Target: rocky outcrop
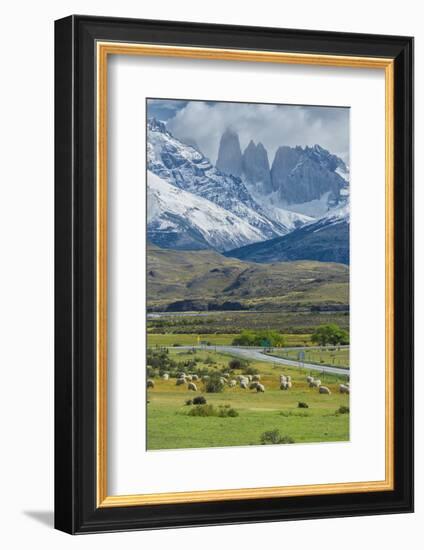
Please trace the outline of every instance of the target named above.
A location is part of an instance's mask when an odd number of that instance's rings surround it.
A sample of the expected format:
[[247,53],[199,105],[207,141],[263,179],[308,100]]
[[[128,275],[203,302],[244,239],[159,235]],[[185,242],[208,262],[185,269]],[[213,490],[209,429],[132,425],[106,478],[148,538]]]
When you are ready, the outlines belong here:
[[238,134],[231,129],[227,129],[221,137],[216,167],[222,172],[226,174],[230,174],[239,178],[242,174],[242,156]]
[[268,194],[272,191],[271,180],[271,176],[268,155],[266,150],[262,143],[258,143],[257,145],[251,140],[248,145],[243,154],[242,163],[242,167],[243,175],[247,183],[251,184],[255,189],[257,193]]

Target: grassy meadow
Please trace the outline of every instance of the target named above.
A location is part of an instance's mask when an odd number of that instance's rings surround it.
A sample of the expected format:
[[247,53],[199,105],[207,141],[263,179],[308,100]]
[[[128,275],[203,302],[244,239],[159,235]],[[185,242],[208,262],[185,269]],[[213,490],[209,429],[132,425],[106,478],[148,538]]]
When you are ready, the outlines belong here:
[[[153,377],[154,387],[147,390],[147,446],[149,450],[166,449],[261,445],[261,436],[266,432],[277,430],[281,436],[290,438],[293,443],[344,441],[349,440],[349,413],[339,413],[340,407],[349,407],[349,395],[339,393],[338,384],[348,381],[346,376],[314,373],[331,391],[331,395],[319,394],[318,388],[310,388],[305,378],[309,373],[303,369],[291,368],[260,361],[249,361],[248,367],[257,371],[265,388],[265,393],[258,393],[254,390],[226,386],[221,393],[207,393],[203,382],[196,380],[197,391],[189,391],[186,383],[176,387],[176,378],[165,380],[157,376]],[[227,368],[231,356],[211,350],[180,350],[173,348],[168,351],[170,359],[179,363],[196,360],[194,371],[204,368],[221,373]],[[190,411],[199,405],[186,405],[186,401],[200,395],[205,396],[208,405],[213,405],[218,412],[220,406],[230,406],[238,415],[233,417],[209,416],[191,416]],[[287,390],[280,390],[279,376],[283,373],[292,377],[293,388]],[[228,378],[233,379],[242,370],[234,370]],[[307,403],[308,408],[298,408],[299,402]]]
[[[315,349],[304,350],[304,357],[302,361],[306,363],[320,364],[324,366],[332,366],[344,368],[349,368],[349,348]],[[293,350],[276,349],[267,355],[269,355],[298,361],[299,357],[299,351]]]
[[[234,339],[238,335],[237,333],[225,334],[220,334],[180,333],[176,334],[170,333],[161,334],[155,333],[147,333],[147,342],[149,347],[174,346],[194,346],[204,343],[212,347],[219,345],[231,345]],[[312,345],[310,334],[284,334],[286,346],[305,346]]]

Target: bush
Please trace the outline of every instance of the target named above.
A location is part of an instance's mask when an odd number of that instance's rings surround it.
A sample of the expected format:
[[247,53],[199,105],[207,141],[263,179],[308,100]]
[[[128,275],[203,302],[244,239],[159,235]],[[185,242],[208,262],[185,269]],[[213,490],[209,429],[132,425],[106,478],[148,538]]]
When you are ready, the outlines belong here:
[[205,364],[210,365],[216,364],[216,362],[211,356],[207,356],[204,361]]
[[203,417],[216,416],[217,414],[216,409],[211,405],[206,404],[204,405],[197,405],[191,409],[188,413],[189,416],[196,416]]
[[265,445],[270,444],[290,444],[295,442],[294,439],[286,435],[282,437],[278,429],[274,430],[268,431],[263,432],[261,436],[261,444]]
[[243,362],[239,359],[234,358],[229,361],[228,366],[231,370],[241,369],[243,366]]
[[193,400],[189,399],[185,401],[185,405],[188,406],[192,405],[193,404]]
[[219,393],[223,391],[224,389],[224,385],[222,381],[221,382],[221,377],[215,373],[210,376],[210,378],[206,381],[205,385],[205,389],[207,393]]
[[309,408],[309,405],[307,403],[303,402],[298,402],[298,408]]
[[340,414],[346,414],[350,412],[350,410],[348,406],[340,406],[337,412]]
[[282,334],[274,330],[260,330],[256,331],[248,330],[242,330],[240,334],[235,338],[233,340],[232,344],[235,345],[246,346],[281,347],[285,345],[285,340]]
[[203,396],[196,396],[192,401],[193,405],[203,405],[207,403],[206,398]]
[[214,416],[222,418],[231,417],[236,417],[239,415],[237,411],[229,405],[219,406],[217,410],[212,404],[199,404],[192,408],[188,413],[189,416],[210,417]]
[[220,417],[235,417],[239,416],[239,413],[233,408],[229,405],[225,405],[223,406],[219,406],[218,415]]

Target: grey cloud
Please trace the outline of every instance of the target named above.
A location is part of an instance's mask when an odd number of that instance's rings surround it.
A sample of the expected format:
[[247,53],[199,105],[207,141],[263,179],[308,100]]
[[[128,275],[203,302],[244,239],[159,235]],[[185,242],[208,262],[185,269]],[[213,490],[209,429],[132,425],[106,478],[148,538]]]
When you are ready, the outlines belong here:
[[272,162],[277,148],[281,145],[291,145],[311,146],[317,143],[331,152],[340,156],[348,163],[349,159],[349,109],[344,107],[321,107],[286,105],[271,105],[259,104],[189,101],[184,107],[176,112],[175,116],[168,121],[168,128],[178,137],[189,137],[194,140],[202,151],[212,162],[216,161],[220,137],[228,126],[238,132],[242,151],[252,138],[255,142],[262,142],[268,151],[270,163]]

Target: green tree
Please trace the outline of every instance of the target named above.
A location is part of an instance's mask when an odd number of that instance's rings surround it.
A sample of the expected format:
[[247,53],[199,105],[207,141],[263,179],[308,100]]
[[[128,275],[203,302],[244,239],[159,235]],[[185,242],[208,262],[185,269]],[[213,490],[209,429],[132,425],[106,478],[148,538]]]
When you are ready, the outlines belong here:
[[336,324],[329,324],[325,325],[322,325],[316,328],[315,332],[311,335],[311,341],[321,346],[334,345],[332,346],[341,345],[345,345],[349,343],[349,335],[347,331],[342,329]]

